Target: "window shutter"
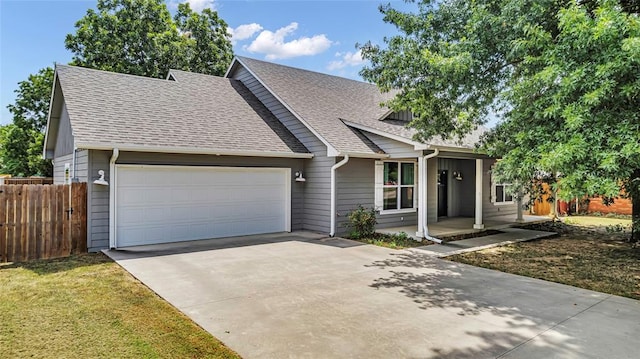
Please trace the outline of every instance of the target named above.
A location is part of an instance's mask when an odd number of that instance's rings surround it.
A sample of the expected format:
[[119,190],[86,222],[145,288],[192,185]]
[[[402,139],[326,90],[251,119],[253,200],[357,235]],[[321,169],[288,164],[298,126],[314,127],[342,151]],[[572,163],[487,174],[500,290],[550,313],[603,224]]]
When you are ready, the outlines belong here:
[[416,162],[414,165],[414,181],[413,206],[414,208],[418,208],[418,197],[420,194],[421,189],[420,189],[418,185],[419,183],[418,164]]
[[384,165],[384,161],[375,161],[375,174],[374,178],[375,178],[374,186],[375,190],[374,201],[374,206],[376,210],[383,210],[383,187]]

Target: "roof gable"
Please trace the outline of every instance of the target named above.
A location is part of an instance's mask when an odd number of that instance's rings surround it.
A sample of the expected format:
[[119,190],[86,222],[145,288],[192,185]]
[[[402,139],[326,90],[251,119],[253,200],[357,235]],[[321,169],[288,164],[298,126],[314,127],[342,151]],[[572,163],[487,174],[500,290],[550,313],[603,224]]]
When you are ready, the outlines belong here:
[[[281,124],[243,84],[236,80],[172,70],[174,80],[150,78],[88,69],[80,67],[57,65],[56,74],[69,116],[77,148],[120,147],[166,149],[166,152],[179,152],[183,150],[208,152],[220,150],[238,152],[263,153],[267,155],[308,154],[308,150]],[[48,127],[47,132],[54,130],[54,126]]]
[[381,94],[375,85],[339,77],[271,63],[244,57],[237,57],[226,76],[229,76],[234,66],[242,65],[246,68],[278,99],[287,107],[314,133],[324,142],[334,149],[340,154],[351,153],[376,155],[369,144],[343,123],[340,119],[367,119],[378,120],[390,111],[379,104],[391,98],[390,94]]
[[393,98],[397,92],[381,93],[375,85],[363,82],[244,57],[236,57],[226,76],[231,74],[235,66],[244,66],[279,100],[287,107],[324,142],[336,149],[340,153],[359,153],[364,154],[374,152],[368,142],[349,128],[355,128],[375,131],[402,142],[416,144],[420,147],[437,146],[465,149],[472,149],[479,140],[481,134],[487,130],[481,126],[460,141],[435,138],[425,145],[414,141],[415,130],[407,126],[412,117],[410,112],[395,113],[381,104]]

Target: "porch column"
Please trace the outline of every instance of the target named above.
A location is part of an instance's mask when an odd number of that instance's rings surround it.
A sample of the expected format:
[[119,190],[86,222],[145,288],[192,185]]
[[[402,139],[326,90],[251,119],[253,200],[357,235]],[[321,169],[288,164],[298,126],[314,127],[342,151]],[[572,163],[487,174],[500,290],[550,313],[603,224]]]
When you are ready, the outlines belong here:
[[482,204],[483,192],[483,159],[476,159],[476,171],[475,178],[476,182],[475,189],[475,222],[473,226],[474,229],[484,229],[483,218],[483,208]]
[[423,232],[424,225],[426,218],[426,194],[427,190],[426,186],[425,167],[426,169],[425,163],[424,156],[420,155],[422,156],[418,156],[418,189],[417,193],[418,197],[418,222],[416,234],[416,237],[423,238],[425,234]]

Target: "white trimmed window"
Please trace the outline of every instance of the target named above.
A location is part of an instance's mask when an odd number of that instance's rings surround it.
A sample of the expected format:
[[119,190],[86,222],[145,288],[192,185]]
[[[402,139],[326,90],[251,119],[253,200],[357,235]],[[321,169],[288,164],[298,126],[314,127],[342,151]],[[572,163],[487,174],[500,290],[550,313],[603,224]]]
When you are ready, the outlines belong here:
[[375,197],[375,205],[381,212],[390,211],[406,211],[415,210],[417,201],[416,188],[417,177],[416,162],[388,161],[377,161],[375,169],[376,190]]
[[514,203],[514,199],[508,190],[511,184],[496,184],[494,183],[492,187],[492,199],[495,204],[510,204]]

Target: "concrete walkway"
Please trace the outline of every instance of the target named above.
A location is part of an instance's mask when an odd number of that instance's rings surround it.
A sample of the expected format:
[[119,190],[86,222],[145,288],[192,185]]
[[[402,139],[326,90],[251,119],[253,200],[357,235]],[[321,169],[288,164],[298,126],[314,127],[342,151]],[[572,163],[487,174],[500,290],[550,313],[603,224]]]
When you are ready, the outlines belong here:
[[154,291],[245,358],[540,358],[638,358],[637,336],[640,331],[640,302],[628,299],[543,281],[460,264],[436,258],[417,251],[397,251],[336,238],[332,239],[309,233],[296,233],[246,237],[134,248],[124,251],[106,251],[118,263]]
[[475,251],[513,243],[549,237],[557,235],[556,233],[550,232],[531,230],[516,228],[502,228],[502,233],[486,236],[448,242],[441,244],[417,247],[410,250],[417,251],[440,258],[463,253]]

